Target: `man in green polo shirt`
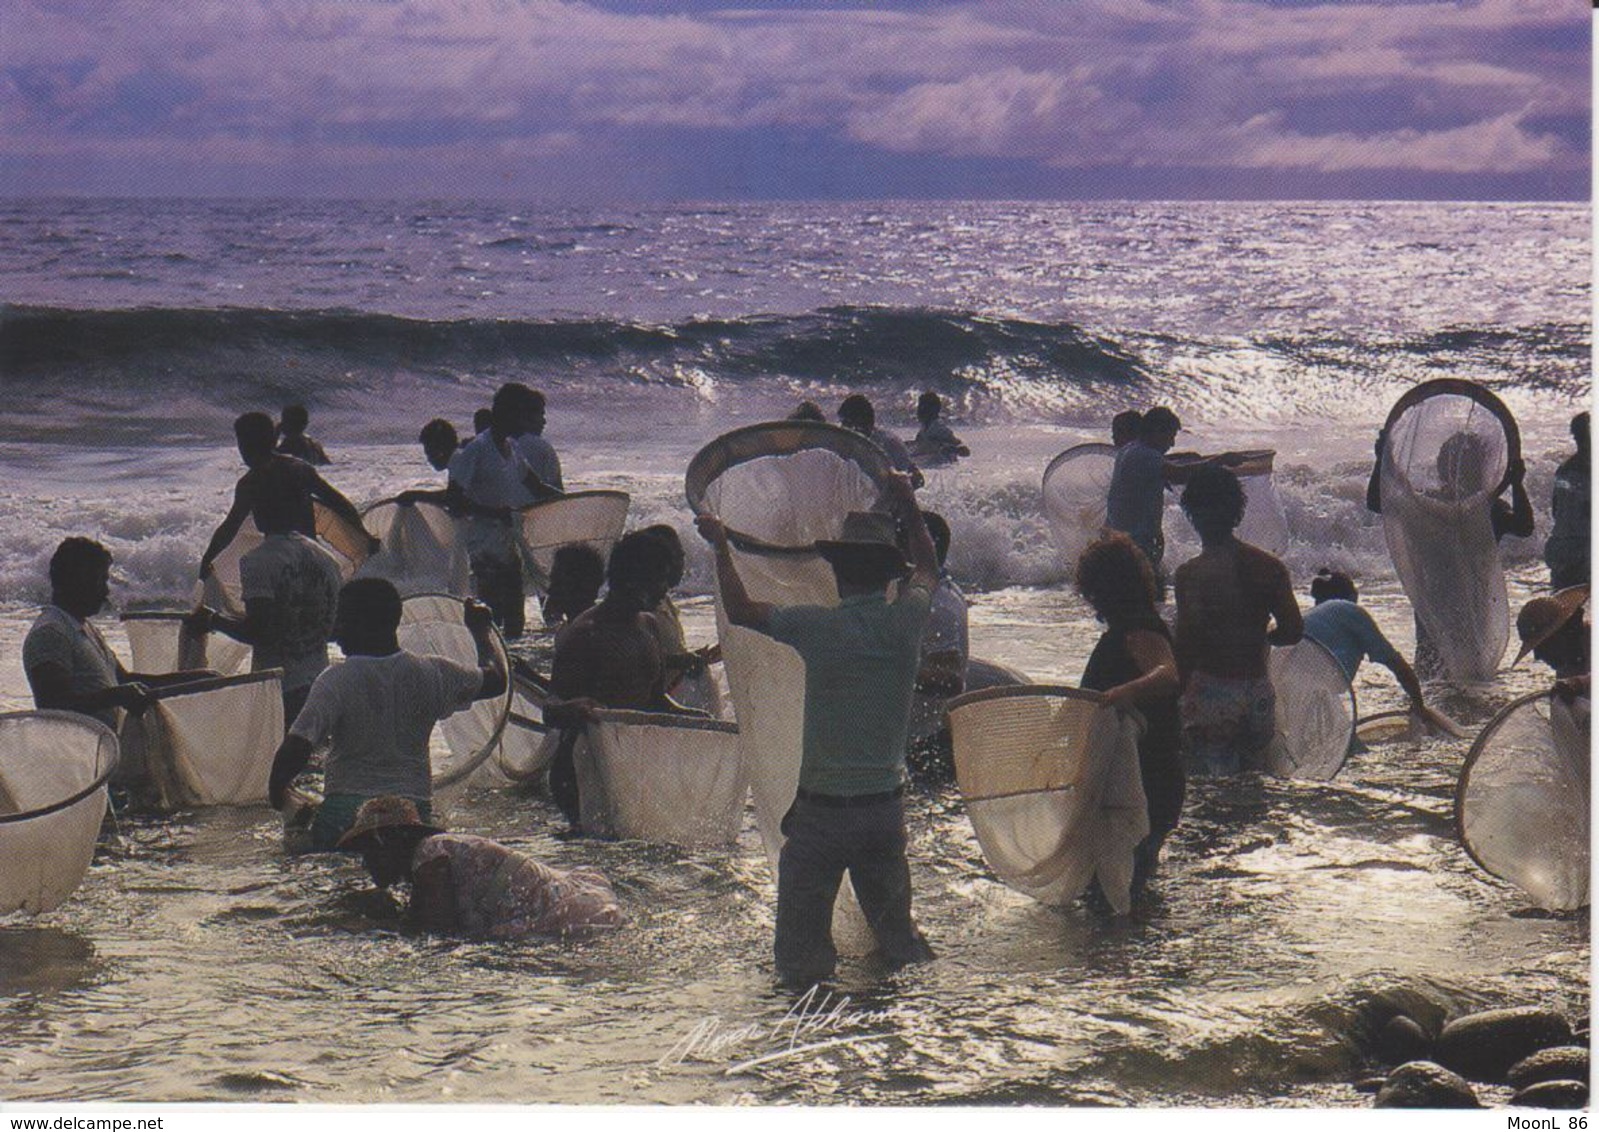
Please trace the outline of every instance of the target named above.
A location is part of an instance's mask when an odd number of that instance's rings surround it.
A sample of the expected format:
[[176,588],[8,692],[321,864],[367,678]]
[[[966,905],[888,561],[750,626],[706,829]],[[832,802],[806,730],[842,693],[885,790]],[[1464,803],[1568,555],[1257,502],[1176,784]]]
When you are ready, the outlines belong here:
[[[723,524],[715,517],[700,516],[698,528],[714,548],[724,610],[731,621],[795,648],[806,663],[803,749],[797,798],[781,824],[786,840],[780,855],[775,953],[778,975],[786,984],[803,986],[831,976],[837,959],[830,932],[834,900],[846,870],[884,958],[892,967],[933,957],[913,920],[902,798],[906,733],[922,634],[938,572],[935,553],[908,477],[896,474],[886,492],[896,514],[852,513],[846,519],[841,539],[814,544],[833,569],[841,601],[837,607],[803,606],[778,607],[750,600],[736,571]],[[896,545],[895,516],[909,535],[911,564]],[[886,598],[890,581],[903,579],[892,603]]]

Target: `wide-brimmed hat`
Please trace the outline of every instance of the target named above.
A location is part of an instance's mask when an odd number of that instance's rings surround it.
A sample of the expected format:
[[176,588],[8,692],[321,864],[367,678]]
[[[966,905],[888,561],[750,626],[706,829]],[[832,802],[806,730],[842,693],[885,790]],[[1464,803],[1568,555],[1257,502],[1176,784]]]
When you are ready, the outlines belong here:
[[412,800],[398,796],[382,796],[364,801],[356,812],[350,828],[337,842],[337,849],[359,851],[365,849],[383,833],[411,835],[418,839],[445,832],[442,828],[423,822],[417,806]]
[[1516,626],[1523,645],[1512,664],[1518,663],[1526,656],[1562,629],[1586,604],[1589,596],[1589,586],[1585,584],[1566,588],[1551,595],[1541,596],[1529,600],[1518,613]]
[[879,512],[851,512],[845,518],[839,540],[817,540],[814,544],[817,551],[830,562],[837,560],[868,561],[879,562],[890,574],[903,574],[911,568],[897,542],[895,521],[891,515]]

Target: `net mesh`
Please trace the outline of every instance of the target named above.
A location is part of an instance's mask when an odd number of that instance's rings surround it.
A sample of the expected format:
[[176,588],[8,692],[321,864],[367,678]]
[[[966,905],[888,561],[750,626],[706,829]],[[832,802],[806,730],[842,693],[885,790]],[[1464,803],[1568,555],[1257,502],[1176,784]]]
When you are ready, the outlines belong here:
[[[462,783],[497,750],[511,707],[515,687],[510,685],[500,697],[475,701],[471,706],[444,719],[436,726],[430,753],[434,791],[438,792]],[[465,602],[446,594],[419,594],[404,599],[398,637],[401,647],[418,655],[442,656],[471,667],[478,667],[478,648],[464,621]],[[510,665],[497,630],[490,635],[504,672]]]
[[1042,488],[1045,512],[1053,533],[1055,544],[1069,572],[1075,575],[1075,566],[1083,551],[1105,525],[1107,496],[1114,468],[1116,448],[1108,444],[1090,443],[1075,446],[1056,456],[1045,470]]
[[420,593],[441,593],[459,595],[470,594],[470,571],[462,529],[464,524],[435,503],[424,502],[402,505],[391,499],[374,504],[362,513],[366,528],[383,543],[380,549],[364,561],[356,574],[361,577],[382,577],[393,583],[402,597]]
[[141,772],[157,792],[158,805],[164,810],[211,805],[241,805],[265,802],[272,762],[285,733],[279,669],[257,673],[202,681],[154,690],[156,701],[142,713],[125,717],[122,730],[123,760],[133,772]]
[[90,864],[107,802],[105,784],[119,756],[116,736],[102,724],[76,713],[46,711],[0,714],[0,882],[0,916],[19,911],[40,915],[59,906],[80,884]]
[[164,674],[183,670],[210,669],[222,675],[234,675],[248,670],[252,655],[251,647],[218,633],[193,634],[183,631],[183,613],[152,612],[123,614],[121,619],[129,642],[133,672],[145,674]]
[[1499,714],[1478,737],[1463,768],[1456,795],[1456,824],[1463,845],[1485,870],[1522,888],[1540,908],[1569,911],[1589,904],[1591,834],[1590,795],[1590,703],[1584,698],[1570,705],[1547,693],[1518,699]]
[[476,787],[499,788],[530,785],[536,782],[553,758],[558,738],[543,721],[544,693],[520,676],[514,676],[510,709],[506,724],[492,757],[486,759],[471,776],[470,783]]
[[[203,604],[234,617],[244,617],[240,563],[243,556],[261,544],[263,536],[252,518],[247,518],[234,539],[213,560],[211,572],[195,587],[193,604]],[[342,578],[348,580],[365,560],[367,553],[366,532],[348,522],[319,501],[313,505],[318,540],[338,561]]]
[[986,861],[1004,883],[1047,904],[1062,905],[1077,897],[1095,877],[1114,910],[1129,911],[1134,849],[1149,832],[1147,805],[1140,775],[1137,746],[1141,726],[1133,716],[1103,705],[1097,696],[1070,688],[1028,686],[969,693],[951,701],[950,714],[957,780]]
[[622,535],[631,498],[621,491],[598,490],[571,493],[561,498],[535,504],[521,511],[519,536],[527,575],[540,590],[547,590],[555,553],[562,546],[578,544],[590,546],[606,558],[611,547]]
[[1276,698],[1277,735],[1269,761],[1271,772],[1280,776],[1324,781],[1333,778],[1342,766],[1351,747],[1357,715],[1353,691],[1340,664],[1325,647],[1306,637],[1292,647],[1271,649],[1269,671]]
[[1403,588],[1413,607],[1419,631],[1438,658],[1435,667],[1418,648],[1417,663],[1424,676],[1444,675],[1459,682],[1484,682],[1495,677],[1509,634],[1508,596],[1491,519],[1491,506],[1503,484],[1509,461],[1519,455],[1519,441],[1505,407],[1484,390],[1456,382],[1442,382],[1420,387],[1401,399],[1390,416],[1379,476],[1385,540]]
[[737,728],[728,723],[652,713],[602,711],[599,722],[588,726],[574,752],[582,809],[582,828],[598,835],[684,846],[721,845],[737,840],[749,785],[739,756]]
[[[751,600],[779,605],[836,605],[839,599],[830,566],[810,548],[815,540],[839,537],[847,513],[873,509],[889,469],[881,451],[862,437],[825,424],[783,422],[740,429],[714,441],[691,462],[686,485],[689,502],[697,511],[719,516],[732,532],[734,564]],[[806,669],[798,652],[760,633],[729,623],[718,594],[717,619],[725,672],[738,728],[738,748],[753,794],[758,828],[774,871],[784,839],[779,825],[796,797],[802,753]],[[844,954],[865,954],[876,945],[848,882],[841,889],[833,926],[834,944]]]

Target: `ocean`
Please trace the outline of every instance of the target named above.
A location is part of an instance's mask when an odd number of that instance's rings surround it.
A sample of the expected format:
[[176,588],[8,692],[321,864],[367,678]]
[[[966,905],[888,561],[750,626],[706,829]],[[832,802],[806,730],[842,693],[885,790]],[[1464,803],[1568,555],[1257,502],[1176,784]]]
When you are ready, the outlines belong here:
[[[676,523],[692,554],[683,600],[691,640],[711,640],[709,557],[692,533],[681,480],[693,452],[726,429],[865,391],[888,429],[910,436],[916,394],[936,389],[973,457],[931,474],[923,496],[954,528],[950,567],[971,597],[973,653],[1048,681],[1075,683],[1098,631],[1053,546],[1038,487],[1047,460],[1077,442],[1105,439],[1115,411],[1165,402],[1182,416],[1184,449],[1272,448],[1291,538],[1286,558],[1301,591],[1322,564],[1351,570],[1380,625],[1408,653],[1412,621],[1364,494],[1374,434],[1400,392],[1430,377],[1465,377],[1491,387],[1518,416],[1539,533],[1504,542],[1513,609],[1547,582],[1540,555],[1555,464],[1571,451],[1566,422],[1591,399],[1590,211],[1585,205],[1421,203],[876,203],[554,208],[465,202],[14,200],[0,202],[0,523],[0,706],[29,707],[19,644],[47,588],[48,554],[69,533],[101,538],[115,553],[120,607],[178,602],[241,471],[229,428],[238,413],[301,401],[334,461],[327,477],[360,504],[436,480],[414,438],[432,416],[465,425],[504,380],[541,387],[569,486],[622,488],[633,496],[631,524]],[[917,912],[941,959],[887,979],[846,968],[847,1005],[821,1030],[859,1040],[762,1061],[795,1025],[769,974],[773,886],[752,828],[731,855],[565,839],[552,807],[520,796],[474,796],[447,816],[452,827],[494,835],[558,864],[595,864],[614,879],[633,924],[612,938],[584,944],[462,944],[406,934],[364,915],[364,877],[350,864],[282,857],[275,817],[263,808],[128,820],[72,901],[41,921],[0,923],[0,1096],[12,1099],[581,1102],[1357,1105],[1372,1003],[1418,993],[1450,1010],[1533,1001],[1588,1015],[1589,919],[1529,915],[1524,898],[1473,866],[1454,839],[1451,796],[1467,743],[1433,738],[1360,752],[1334,783],[1205,784],[1195,789],[1150,903],[1124,923],[1038,906],[991,878],[953,790],[918,793],[910,803]],[[1434,689],[1439,704],[1473,729],[1545,678],[1524,661],[1488,690]],[[1363,715],[1402,705],[1388,674],[1367,665],[1355,684]],[[1194,551],[1192,533],[1169,521],[1168,563]],[[680,1053],[708,1025],[726,1038]]]

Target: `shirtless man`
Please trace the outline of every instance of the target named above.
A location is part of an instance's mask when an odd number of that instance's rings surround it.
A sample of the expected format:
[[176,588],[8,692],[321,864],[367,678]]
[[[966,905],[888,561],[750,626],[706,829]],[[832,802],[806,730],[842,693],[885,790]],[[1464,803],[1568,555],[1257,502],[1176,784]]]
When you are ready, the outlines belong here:
[[315,466],[323,466],[332,462],[321,444],[307,434],[309,415],[304,405],[292,404],[283,409],[279,430],[280,438],[277,448],[278,453],[301,459]]
[[904,443],[896,436],[876,426],[874,406],[864,394],[852,394],[844,399],[838,410],[838,419],[841,426],[870,439],[884,452],[894,470],[910,476],[914,488],[924,486],[925,479]]
[[[317,535],[313,502],[321,502],[359,530],[364,530],[358,509],[343,495],[329,484],[306,462],[273,451],[277,428],[269,415],[258,412],[244,413],[235,421],[234,429],[241,458],[249,470],[237,482],[231,508],[213,535],[200,563],[199,575],[202,580],[210,574],[214,559],[230,545],[255,507],[258,493],[280,494],[290,517],[289,528],[314,539]],[[371,551],[378,549],[379,540],[369,537]]]
[[667,591],[671,565],[670,553],[661,540],[642,531],[625,535],[612,549],[606,574],[609,587],[604,600],[579,615],[558,634],[551,672],[552,699],[545,704],[545,721],[564,730],[563,740],[550,767],[550,793],[574,827],[580,823],[580,803],[572,748],[583,724],[595,720],[597,711],[604,708],[646,711],[683,711],[667,695],[667,672],[652,611]]
[[1266,669],[1270,646],[1289,646],[1301,640],[1304,625],[1285,565],[1271,554],[1238,540],[1233,533],[1244,515],[1245,496],[1234,472],[1212,464],[1195,470],[1183,493],[1180,504],[1202,541],[1202,553],[1180,566],[1174,576],[1176,611],[1174,649],[1183,686],[1180,706],[1183,734],[1193,774],[1224,775],[1265,768],[1265,757],[1275,735],[1275,695]]

